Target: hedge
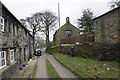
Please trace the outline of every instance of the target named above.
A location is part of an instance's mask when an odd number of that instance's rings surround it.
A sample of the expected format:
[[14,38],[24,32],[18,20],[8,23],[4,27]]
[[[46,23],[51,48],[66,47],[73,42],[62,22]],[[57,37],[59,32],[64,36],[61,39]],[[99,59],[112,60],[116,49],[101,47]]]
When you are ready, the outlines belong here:
[[[68,55],[73,56],[71,57],[77,56],[85,58],[90,58],[101,61],[119,61],[120,53],[120,44],[105,44],[91,43],[85,43],[81,44],[73,46],[62,46],[61,48],[61,52]],[[57,52],[60,50],[59,47],[60,46],[54,47],[46,50],[48,50],[48,52],[52,52],[49,50],[54,50],[52,51]]]

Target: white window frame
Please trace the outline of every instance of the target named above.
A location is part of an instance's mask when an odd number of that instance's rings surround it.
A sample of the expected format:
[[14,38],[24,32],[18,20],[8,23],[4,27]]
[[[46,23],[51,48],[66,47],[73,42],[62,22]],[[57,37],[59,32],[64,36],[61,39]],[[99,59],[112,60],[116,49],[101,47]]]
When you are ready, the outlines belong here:
[[[14,49],[10,50],[10,62],[11,64],[14,60],[14,50],[12,50]],[[13,60],[11,60],[11,57],[13,57]],[[11,52],[13,52],[12,56],[11,53]]]
[[65,30],[66,37],[68,37],[72,36],[72,31],[70,30]]
[[[0,29],[2,26],[3,28],[1,29],[0,30],[3,31],[4,31],[4,23],[4,18],[0,16]],[[1,20],[3,20],[3,23],[1,23]]]
[[[5,51],[1,51],[0,54],[0,69],[1,69],[6,66],[6,52]],[[5,65],[2,66],[2,60],[5,59]],[[4,53],[4,58],[1,58],[1,54]]]

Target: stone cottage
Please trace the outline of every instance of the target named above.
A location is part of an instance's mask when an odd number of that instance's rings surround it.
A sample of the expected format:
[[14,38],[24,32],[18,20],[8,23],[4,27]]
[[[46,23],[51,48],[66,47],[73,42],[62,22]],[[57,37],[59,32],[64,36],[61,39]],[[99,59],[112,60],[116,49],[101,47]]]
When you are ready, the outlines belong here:
[[94,32],[95,39],[95,42],[98,43],[108,43],[112,44],[116,43],[120,43],[120,7],[116,8],[100,16],[95,18],[94,21],[95,34]]
[[[73,36],[75,36],[80,34],[80,30],[70,23],[70,20],[68,16],[66,19],[66,23],[61,27],[57,30],[53,36],[54,36],[53,39],[54,44],[57,45],[60,43],[60,36],[61,38],[61,39]],[[60,35],[59,33],[60,30]]]
[[12,76],[15,72],[17,67],[21,64],[29,60],[30,53],[32,52],[33,48],[33,37],[29,32],[19,21],[6,7],[0,0],[0,73],[3,73],[1,74],[3,75],[0,74],[0,78],[8,78],[12,77]]

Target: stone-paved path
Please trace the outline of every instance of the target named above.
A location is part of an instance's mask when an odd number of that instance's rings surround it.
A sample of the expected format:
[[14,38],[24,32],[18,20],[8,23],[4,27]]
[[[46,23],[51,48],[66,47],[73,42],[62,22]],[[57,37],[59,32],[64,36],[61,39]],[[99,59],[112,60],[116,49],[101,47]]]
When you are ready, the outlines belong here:
[[42,51],[42,55],[43,54],[38,60],[38,67],[36,75],[36,78],[48,78],[46,67],[46,65],[45,60],[48,59],[55,69],[62,79],[63,78],[76,78],[76,76],[74,75],[68,70],[59,63],[53,56],[54,55],[49,54],[45,52],[45,47]]
[[26,63],[29,64],[25,66],[27,67],[23,67],[23,70],[18,70],[14,76],[11,78],[29,78],[33,71],[33,69],[37,60],[38,59],[33,59],[35,60],[29,61]]

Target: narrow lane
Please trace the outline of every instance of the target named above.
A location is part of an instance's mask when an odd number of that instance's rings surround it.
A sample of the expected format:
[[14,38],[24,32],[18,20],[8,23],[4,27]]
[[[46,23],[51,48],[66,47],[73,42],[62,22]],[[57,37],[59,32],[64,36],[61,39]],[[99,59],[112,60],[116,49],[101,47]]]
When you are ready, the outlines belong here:
[[37,68],[36,77],[37,78],[48,78],[48,76],[46,66],[46,55],[44,55],[44,51],[42,56],[39,57],[41,58],[38,58]]
[[62,78],[78,78],[76,76],[67,69],[56,60],[53,56],[53,55],[47,53],[44,55],[48,55],[46,56],[47,58],[53,66],[60,76]]
[[[42,56],[40,56],[40,58],[38,59],[38,64],[37,65],[39,66],[37,68],[36,78],[48,78],[48,73],[47,73],[47,69],[46,69],[46,61],[45,60],[48,59],[50,62],[52,64],[56,71],[57,71],[58,74],[60,75],[61,78],[63,78],[63,80],[65,79],[66,80],[65,78],[69,78],[69,80],[74,80],[74,79],[76,80],[77,77],[67,69],[63,66],[54,57],[54,56],[45,52],[45,48],[44,49],[42,49]],[[73,78],[75,78],[73,79]],[[71,79],[70,79],[71,78]]]

